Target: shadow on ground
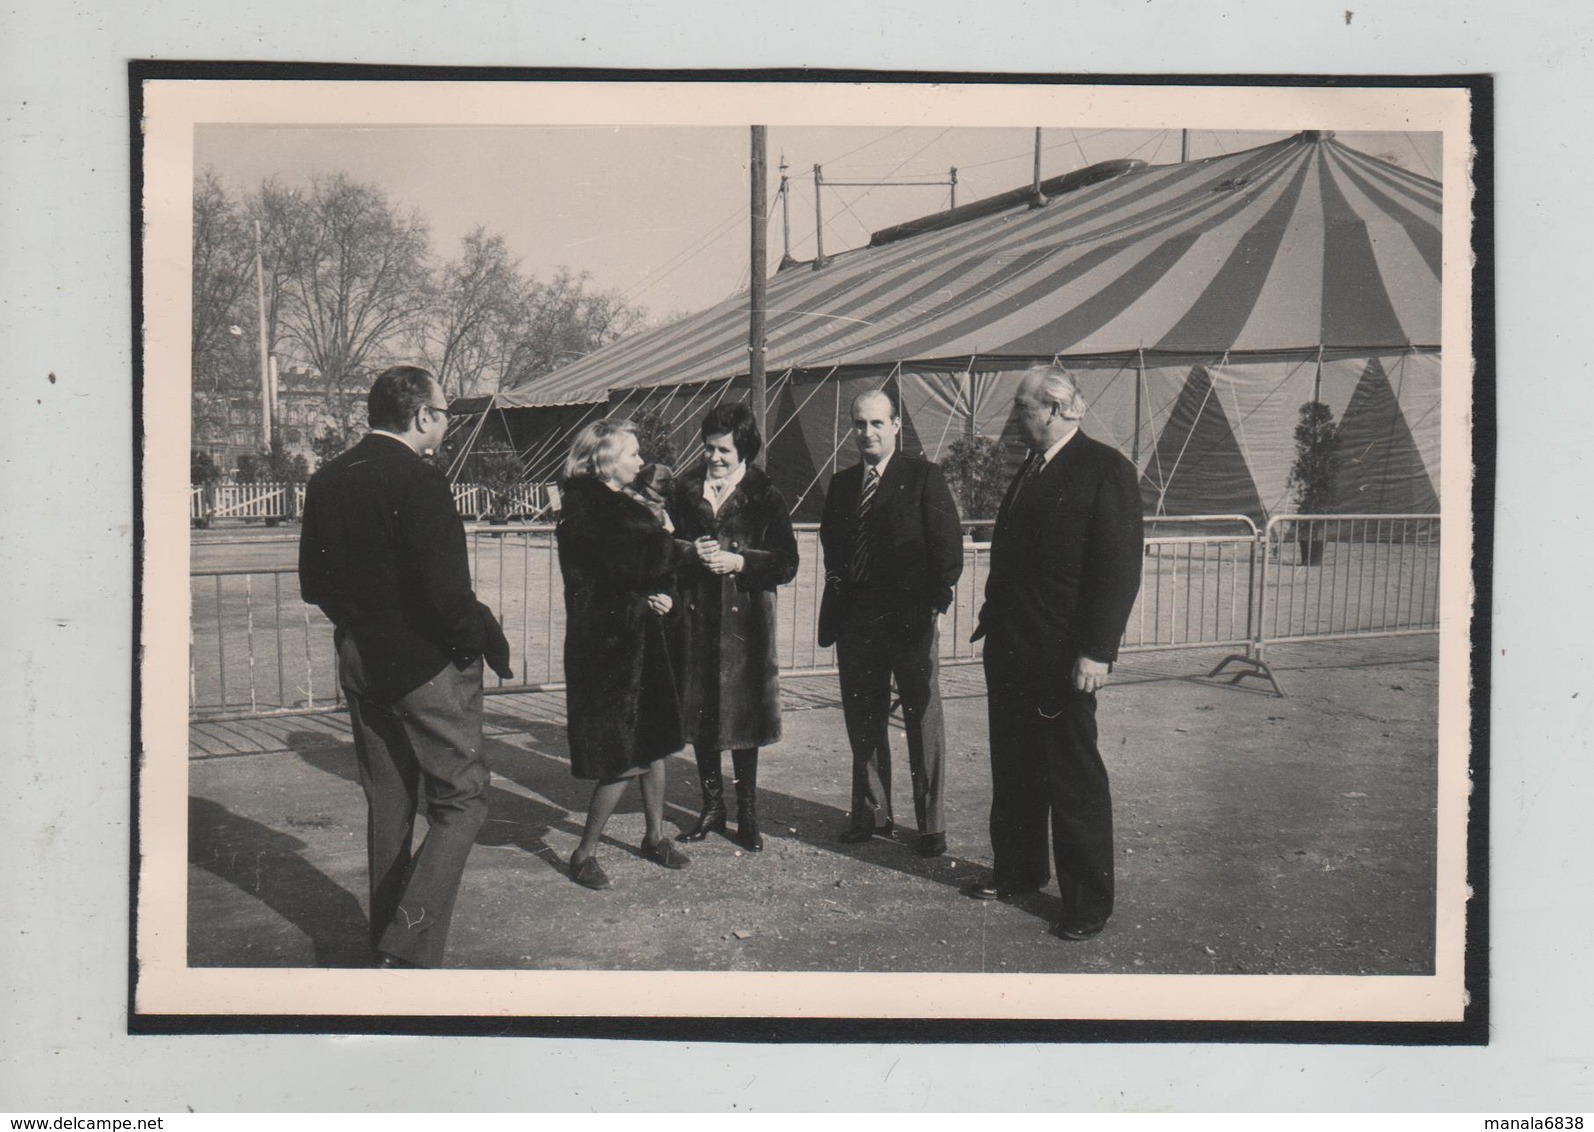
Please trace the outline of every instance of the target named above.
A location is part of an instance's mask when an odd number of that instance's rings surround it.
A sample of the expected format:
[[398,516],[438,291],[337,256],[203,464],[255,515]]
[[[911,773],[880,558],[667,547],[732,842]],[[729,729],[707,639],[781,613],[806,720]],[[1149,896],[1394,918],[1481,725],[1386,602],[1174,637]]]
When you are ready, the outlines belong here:
[[[783,741],[761,757],[759,807],[767,851],[751,855],[718,834],[690,847],[691,868],[663,871],[637,854],[643,830],[638,791],[627,792],[599,853],[616,886],[598,894],[570,883],[564,863],[578,839],[591,787],[569,774],[560,696],[528,694],[489,697],[486,756],[494,773],[488,816],[467,870],[450,941],[449,965],[478,968],[687,970],[1111,972],[1200,974],[1420,974],[1432,971],[1434,947],[1436,665],[1417,641],[1280,649],[1274,656],[1291,698],[1190,678],[1207,657],[1130,656],[1102,701],[1101,728],[1116,801],[1119,908],[1107,933],[1088,944],[1064,944],[1047,933],[1060,908],[1053,888],[1013,904],[972,902],[960,890],[988,864],[989,766],[982,678],[977,668],[946,669],[948,857],[925,860],[912,852],[912,829],[853,848],[835,840],[849,824],[850,765],[831,676],[786,681]],[[339,966],[364,960],[364,805],[344,715],[195,726],[191,775],[190,961],[196,965]],[[693,821],[700,802],[690,753],[669,759],[667,823],[676,831]],[[911,796],[899,732],[895,801],[911,827]]]

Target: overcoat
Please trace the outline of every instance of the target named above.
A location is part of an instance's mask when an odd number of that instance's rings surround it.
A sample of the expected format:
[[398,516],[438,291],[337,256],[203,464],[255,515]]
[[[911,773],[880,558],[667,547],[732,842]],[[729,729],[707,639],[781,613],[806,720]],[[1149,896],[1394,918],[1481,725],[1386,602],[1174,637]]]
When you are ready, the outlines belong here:
[[683,747],[677,680],[667,637],[666,618],[651,611],[646,598],[657,593],[675,594],[675,572],[691,548],[671,536],[645,504],[590,475],[567,480],[562,486],[561,516],[555,531],[566,601],[565,658],[569,747],[572,773],[580,779],[612,779],[664,757]]
[[710,750],[757,748],[777,742],[781,736],[776,628],[776,588],[797,576],[799,556],[786,501],[763,470],[749,463],[740,482],[716,515],[704,497],[705,469],[700,465],[674,482],[669,510],[679,538],[690,542],[706,534],[717,538],[721,547],[744,556],[745,564],[740,573],[716,576],[692,556],[681,570],[681,615],[675,626],[681,674],[682,713],[687,741]]
[[1081,654],[1102,662],[1113,663],[1140,587],[1143,555],[1141,500],[1134,466],[1113,448],[1076,432],[1055,458],[1026,483],[1023,471],[1011,483],[997,518],[984,597],[974,641],[987,634],[1014,658],[1014,670],[1034,680],[1039,687],[1059,687],[1070,681],[1073,665]]
[[473,593],[464,530],[444,474],[397,438],[372,433],[318,470],[307,485],[299,553],[299,574],[303,601],[321,607],[335,627],[338,644],[350,639],[362,660],[366,686],[360,691],[379,703],[392,704],[425,684],[451,663],[461,670],[483,656],[495,671],[508,675],[509,649],[495,616]]

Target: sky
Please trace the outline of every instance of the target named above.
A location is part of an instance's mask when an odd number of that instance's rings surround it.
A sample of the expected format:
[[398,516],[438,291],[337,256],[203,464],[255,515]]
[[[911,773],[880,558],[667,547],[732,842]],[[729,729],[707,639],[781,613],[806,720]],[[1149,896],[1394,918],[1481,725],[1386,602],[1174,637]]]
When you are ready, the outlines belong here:
[[[395,205],[418,212],[431,230],[433,251],[443,260],[457,255],[459,240],[478,225],[503,236],[525,272],[545,279],[562,267],[589,274],[598,289],[616,290],[656,321],[706,308],[746,288],[749,254],[749,131],[742,127],[481,127],[202,125],[195,130],[195,173],[211,168],[233,192],[252,192],[268,177],[290,187],[336,171],[381,186]],[[774,201],[782,158],[789,167],[790,252],[798,260],[812,259],[815,249],[814,164],[823,165],[823,236],[826,255],[867,244],[872,232],[949,206],[948,169],[957,167],[957,202],[963,204],[1028,184],[1034,167],[1034,130],[1027,128],[770,127],[767,142],[771,212],[768,250],[771,271],[783,255],[782,211]],[[1159,165],[1180,160],[1180,130],[1046,129],[1041,136],[1043,178],[1107,160],[1129,156]],[[1427,176],[1438,176],[1441,138],[1435,133],[1340,133],[1342,142]],[[1190,157],[1196,160],[1270,143],[1287,134],[1190,129]],[[913,181],[912,186],[829,186],[830,182],[876,182]]]

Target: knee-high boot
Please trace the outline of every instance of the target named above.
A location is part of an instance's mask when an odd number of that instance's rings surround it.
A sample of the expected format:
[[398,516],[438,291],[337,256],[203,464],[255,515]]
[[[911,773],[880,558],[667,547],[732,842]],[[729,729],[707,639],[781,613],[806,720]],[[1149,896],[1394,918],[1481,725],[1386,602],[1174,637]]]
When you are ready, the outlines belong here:
[[735,840],[747,851],[758,852],[764,848],[764,842],[759,831],[756,808],[756,789],[758,748],[736,750],[732,751],[734,781],[737,804],[737,832]]
[[703,841],[710,832],[724,832],[726,828],[727,811],[725,806],[720,752],[694,748],[702,795],[702,808],[696,823],[689,829],[679,835],[678,840],[684,842]]

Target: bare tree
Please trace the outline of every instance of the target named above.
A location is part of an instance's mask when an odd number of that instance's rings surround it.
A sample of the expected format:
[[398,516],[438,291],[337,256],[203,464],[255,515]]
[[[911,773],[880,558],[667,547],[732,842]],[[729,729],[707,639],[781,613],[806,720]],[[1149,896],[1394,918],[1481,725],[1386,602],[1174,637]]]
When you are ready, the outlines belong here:
[[195,181],[193,204],[193,248],[191,356],[194,387],[216,391],[232,386],[249,373],[248,345],[255,339],[242,328],[252,327],[253,303],[249,301],[253,276],[253,242],[240,204],[232,199],[213,170],[208,169]]
[[338,173],[314,179],[307,194],[287,193],[268,183],[262,190],[261,209],[272,230],[272,262],[280,276],[281,294],[276,314],[277,332],[320,372],[329,394],[361,383],[366,368],[381,359],[389,342],[414,331],[428,304],[428,232],[418,215],[397,213],[380,188]]
[[484,384],[496,388],[512,346],[510,334],[524,300],[525,283],[501,236],[477,227],[461,241],[461,257],[446,264],[438,277],[431,312],[420,328],[420,351],[449,397],[467,396],[483,391]]
[[548,283],[531,282],[527,287],[509,332],[512,346],[506,357],[503,386],[519,386],[622,337],[641,323],[646,311],[626,303],[617,291],[600,292],[589,289],[590,277],[586,272],[575,274],[563,266]]

